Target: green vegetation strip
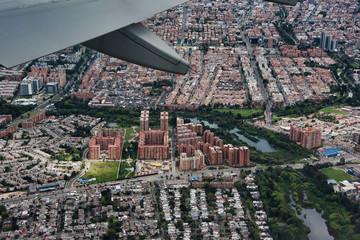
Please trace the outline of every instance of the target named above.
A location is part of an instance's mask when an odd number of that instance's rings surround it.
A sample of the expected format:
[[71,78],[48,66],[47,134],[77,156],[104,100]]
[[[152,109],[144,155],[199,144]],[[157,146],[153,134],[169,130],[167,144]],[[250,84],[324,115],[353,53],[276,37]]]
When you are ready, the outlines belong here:
[[128,177],[126,176],[132,171],[127,171],[126,168],[131,168],[131,166],[126,162],[121,162],[120,165],[119,174],[118,178],[121,179]]
[[136,127],[134,132],[134,128],[126,128],[126,130],[125,141],[129,141],[134,138],[135,141],[139,140],[138,139],[138,137],[135,137],[135,133],[138,133],[139,131],[139,127]]
[[347,115],[350,113],[343,111],[338,110],[328,107],[330,108],[325,108],[321,110],[322,112],[330,114],[331,113],[333,113],[341,115]]
[[96,178],[98,180],[97,181],[92,183],[106,182],[111,181],[117,180],[116,179],[119,163],[119,162],[114,161],[116,162],[91,162],[90,168],[87,172],[83,177],[84,181],[86,179]]
[[28,113],[26,117],[28,117],[29,118],[34,116],[42,112],[40,111],[35,111],[31,112],[29,115]]
[[346,173],[342,170],[333,168],[326,168],[328,169],[323,169],[319,171],[321,172],[327,176],[331,179],[333,179],[339,182],[339,181],[350,180],[354,180],[355,178]]
[[32,112],[28,114],[27,113],[25,117],[24,115],[24,118],[16,122],[14,122],[10,125],[14,126],[12,125],[18,125],[20,124],[29,118],[30,118],[42,112],[40,111],[34,111]]
[[224,113],[230,112],[234,115],[238,115],[239,113],[242,117],[246,118],[254,114],[259,114],[263,112],[263,110],[261,109],[214,109],[212,110],[213,112],[217,111],[221,113],[226,112]]

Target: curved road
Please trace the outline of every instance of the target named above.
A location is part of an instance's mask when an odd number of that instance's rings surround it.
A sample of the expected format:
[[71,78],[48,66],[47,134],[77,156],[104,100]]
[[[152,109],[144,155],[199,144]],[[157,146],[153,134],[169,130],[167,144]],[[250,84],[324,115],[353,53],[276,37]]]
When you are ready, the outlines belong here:
[[82,157],[85,162],[85,166],[84,167],[76,176],[71,179],[65,184],[65,188],[73,188],[73,185],[78,178],[80,178],[86,174],[86,172],[90,167],[90,161],[87,160],[87,156],[89,149],[85,149],[87,150],[84,150]]

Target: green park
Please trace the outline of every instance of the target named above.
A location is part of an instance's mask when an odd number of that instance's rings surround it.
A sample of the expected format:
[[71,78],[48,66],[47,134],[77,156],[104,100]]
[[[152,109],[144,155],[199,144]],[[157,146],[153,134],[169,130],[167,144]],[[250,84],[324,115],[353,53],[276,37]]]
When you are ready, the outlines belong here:
[[107,182],[110,181],[115,181],[116,179],[119,166],[119,162],[115,161],[109,161],[107,162],[91,162],[89,170],[86,173],[82,178],[82,179],[87,180],[87,179],[96,178],[96,182],[93,183]]

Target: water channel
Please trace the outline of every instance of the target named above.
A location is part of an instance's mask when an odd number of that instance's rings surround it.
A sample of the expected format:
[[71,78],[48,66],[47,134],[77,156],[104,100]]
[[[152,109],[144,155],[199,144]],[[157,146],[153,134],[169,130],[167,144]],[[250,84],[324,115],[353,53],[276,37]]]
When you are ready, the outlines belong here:
[[[235,134],[238,138],[240,140],[246,143],[250,146],[252,146],[256,148],[258,150],[262,152],[275,152],[276,150],[277,149],[273,148],[267,140],[260,138],[256,136],[251,136],[259,140],[258,142],[255,142],[249,139],[243,135],[239,133],[239,129],[238,128],[234,128],[229,131],[229,132]],[[219,126],[219,125],[215,123],[211,123],[205,120],[201,120],[197,118],[189,118],[190,121],[196,123],[202,123],[206,126],[210,127],[211,128],[220,128],[224,130],[226,130],[220,127]]]
[[326,220],[321,217],[321,213],[318,213],[315,208],[313,209],[306,209],[301,207],[301,214],[299,215],[297,214],[295,206],[295,202],[292,195],[290,195],[291,201],[292,201],[290,205],[297,215],[297,216],[303,220],[305,225],[310,228],[310,232],[308,236],[310,240],[334,240],[334,238],[329,234],[328,229],[326,225]]

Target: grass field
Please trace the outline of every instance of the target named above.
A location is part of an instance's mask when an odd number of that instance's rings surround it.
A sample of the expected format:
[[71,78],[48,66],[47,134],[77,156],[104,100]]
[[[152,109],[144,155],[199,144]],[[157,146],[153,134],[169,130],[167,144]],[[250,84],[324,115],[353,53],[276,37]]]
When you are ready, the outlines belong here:
[[32,117],[42,112],[40,111],[35,111],[31,112],[31,113],[26,116],[28,117]]
[[350,175],[339,169],[332,168],[329,168],[325,169],[319,170],[326,175],[331,179],[333,179],[339,182],[340,181],[347,180],[351,180],[355,179],[354,177]]
[[274,152],[264,152],[263,154],[265,158],[270,159],[274,161],[281,160],[284,162],[282,163],[295,163],[295,162],[300,160],[302,158],[298,156],[298,155],[290,153],[289,151],[286,151],[282,149],[278,149]]
[[91,162],[90,168],[89,169],[86,174],[81,178],[85,180],[87,179],[94,178],[95,178],[98,180],[92,183],[95,183],[112,181],[116,180],[119,163],[120,162]]
[[326,108],[325,108],[321,110],[322,112],[327,113],[333,113],[341,115],[345,115],[349,114],[348,112],[337,110],[330,107]]
[[[126,141],[132,140],[131,139],[135,136],[132,134],[137,133],[139,132],[139,127],[136,127],[135,130],[135,132],[133,128],[126,128],[125,142]],[[135,141],[139,140],[138,139],[138,137],[135,137]]]
[[255,113],[261,113],[264,111],[261,109],[256,108],[254,109],[213,109],[213,111],[225,112],[230,112],[235,115],[240,114],[241,116],[245,118]]

